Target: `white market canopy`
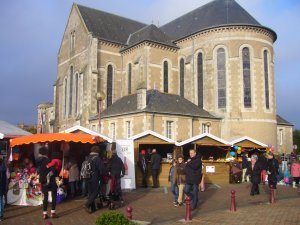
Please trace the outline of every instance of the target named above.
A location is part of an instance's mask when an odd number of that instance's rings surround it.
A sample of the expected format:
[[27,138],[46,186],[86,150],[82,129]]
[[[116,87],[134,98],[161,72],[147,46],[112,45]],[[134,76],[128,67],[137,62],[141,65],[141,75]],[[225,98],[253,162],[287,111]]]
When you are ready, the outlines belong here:
[[31,133],[21,129],[20,128],[9,123],[5,121],[0,120],[0,139],[8,138],[12,138],[27,135],[31,135]]
[[177,146],[177,142],[176,142],[173,140],[166,137],[151,130],[148,130],[133,136],[128,139],[131,140],[135,140],[143,137],[149,135],[155,136],[156,137],[171,144],[176,144]]
[[98,136],[102,138],[110,143],[114,142],[113,141],[112,139],[102,134],[97,132],[81,126],[79,125],[75,125],[77,126],[74,126],[63,131],[60,131],[60,133],[76,133],[81,132],[95,136]]
[[206,138],[212,139],[213,140],[221,144],[226,145],[231,145],[230,143],[225,140],[222,139],[209,133],[205,133],[198,135],[181,142],[177,143],[177,146],[183,146],[183,145],[191,143],[196,141],[199,140]]
[[257,145],[259,146],[257,147],[267,147],[269,146],[265,144],[252,138],[246,136],[230,141],[229,143],[232,145],[243,145],[242,143],[246,144],[248,142],[249,144],[249,142],[254,144]]

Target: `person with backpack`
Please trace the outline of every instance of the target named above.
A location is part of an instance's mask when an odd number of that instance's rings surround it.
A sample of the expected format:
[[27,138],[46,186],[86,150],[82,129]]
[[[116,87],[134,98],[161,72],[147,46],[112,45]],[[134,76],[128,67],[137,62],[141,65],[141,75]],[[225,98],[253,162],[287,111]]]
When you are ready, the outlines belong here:
[[86,180],[86,182],[88,193],[88,197],[86,202],[84,206],[85,210],[89,213],[95,212],[96,208],[95,201],[98,195],[100,184],[99,186],[101,176],[103,172],[104,168],[103,163],[99,156],[100,150],[99,146],[94,146],[91,148],[91,152],[85,161],[83,162],[81,170],[81,177]]

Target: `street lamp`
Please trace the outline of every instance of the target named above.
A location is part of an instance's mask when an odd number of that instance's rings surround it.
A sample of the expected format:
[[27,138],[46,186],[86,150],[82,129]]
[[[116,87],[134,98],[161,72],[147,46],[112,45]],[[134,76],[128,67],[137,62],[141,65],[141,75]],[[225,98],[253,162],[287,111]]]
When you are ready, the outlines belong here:
[[98,112],[99,128],[99,134],[101,131],[101,116],[102,102],[105,98],[106,96],[104,92],[102,91],[100,91],[96,93],[95,97],[98,103]]

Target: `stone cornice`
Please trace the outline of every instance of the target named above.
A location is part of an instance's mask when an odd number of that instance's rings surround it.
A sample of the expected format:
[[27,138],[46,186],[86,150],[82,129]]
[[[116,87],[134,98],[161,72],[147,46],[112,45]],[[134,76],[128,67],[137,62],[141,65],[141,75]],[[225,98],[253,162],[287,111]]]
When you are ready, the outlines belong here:
[[140,42],[134,45],[121,50],[120,53],[126,55],[124,54],[128,54],[134,51],[139,48],[144,47],[142,46],[147,46],[156,48],[164,50],[172,51],[173,52],[177,52],[177,51],[179,48],[175,46],[172,46],[157,42],[149,40],[145,40],[145,41]]

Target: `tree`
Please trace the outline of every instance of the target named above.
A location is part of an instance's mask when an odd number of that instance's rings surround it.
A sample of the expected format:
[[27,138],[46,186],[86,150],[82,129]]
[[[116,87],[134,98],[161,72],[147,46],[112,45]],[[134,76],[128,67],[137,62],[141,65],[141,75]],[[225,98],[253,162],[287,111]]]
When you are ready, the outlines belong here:
[[293,145],[296,145],[297,146],[296,153],[296,154],[300,154],[300,130],[294,130],[293,133]]

